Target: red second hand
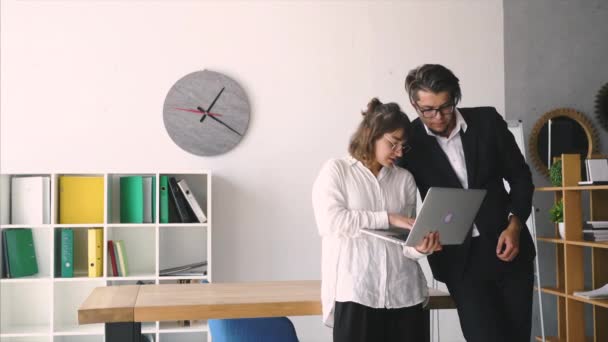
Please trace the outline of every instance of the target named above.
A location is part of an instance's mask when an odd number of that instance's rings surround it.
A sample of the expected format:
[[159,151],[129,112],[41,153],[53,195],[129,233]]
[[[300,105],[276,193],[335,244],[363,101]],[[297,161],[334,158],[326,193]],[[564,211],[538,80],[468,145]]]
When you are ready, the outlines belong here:
[[193,109],[181,108],[174,108],[181,111],[185,111],[195,113],[199,115],[208,114],[206,115],[215,116],[222,116],[222,114],[216,113],[204,113],[198,110]]

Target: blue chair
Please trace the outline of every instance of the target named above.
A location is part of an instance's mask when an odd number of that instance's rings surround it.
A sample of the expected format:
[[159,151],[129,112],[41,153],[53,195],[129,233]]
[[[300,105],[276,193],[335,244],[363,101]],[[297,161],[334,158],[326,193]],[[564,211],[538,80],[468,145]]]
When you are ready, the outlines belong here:
[[293,323],[286,317],[272,317],[268,318],[223,319],[213,319],[208,321],[211,337],[213,342],[298,342],[296,332]]

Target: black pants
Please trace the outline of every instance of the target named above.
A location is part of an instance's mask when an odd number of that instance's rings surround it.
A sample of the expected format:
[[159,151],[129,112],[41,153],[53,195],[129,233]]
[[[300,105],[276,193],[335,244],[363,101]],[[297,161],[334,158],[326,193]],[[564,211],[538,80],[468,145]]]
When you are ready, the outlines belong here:
[[529,342],[531,330],[533,285],[534,275],[532,262],[515,270],[501,271],[486,262],[490,255],[495,254],[495,246],[483,247],[478,239],[473,239],[468,267],[462,278],[449,279],[445,282],[456,303],[462,330],[467,342],[495,341],[506,342]]
[[334,312],[333,342],[406,342],[410,341],[415,342],[424,341],[425,332],[424,329],[428,326],[424,323],[425,318],[421,303],[411,307],[395,309],[378,309],[372,308],[353,302],[336,302]]

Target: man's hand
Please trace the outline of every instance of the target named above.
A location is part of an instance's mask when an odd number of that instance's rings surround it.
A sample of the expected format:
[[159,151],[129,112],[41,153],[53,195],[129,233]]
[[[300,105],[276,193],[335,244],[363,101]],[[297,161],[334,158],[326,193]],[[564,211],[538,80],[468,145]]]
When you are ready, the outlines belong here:
[[521,222],[516,216],[512,215],[510,219],[509,225],[504,229],[499,238],[496,250],[497,257],[501,260],[506,262],[510,262],[518,255],[519,251],[519,240],[521,228]]
[[415,220],[416,219],[397,214],[388,214],[389,218],[389,224],[393,226],[401,228],[410,229],[413,227]]
[[415,248],[417,251],[423,254],[429,254],[433,252],[442,250],[442,246],[441,246],[438,232],[432,232],[427,234],[424,238]]

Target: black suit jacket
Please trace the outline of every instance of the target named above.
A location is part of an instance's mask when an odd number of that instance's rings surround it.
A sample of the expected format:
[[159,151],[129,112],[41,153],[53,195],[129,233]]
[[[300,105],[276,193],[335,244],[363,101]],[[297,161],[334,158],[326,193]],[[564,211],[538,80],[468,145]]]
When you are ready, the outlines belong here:
[[[474,260],[483,263],[488,270],[502,271],[528,267],[530,262],[536,255],[533,242],[525,223],[530,214],[534,188],[530,170],[504,120],[493,107],[480,107],[476,108],[458,108],[467,124],[466,132],[460,131],[466,162],[469,189],[486,189],[487,193],[476,218],[475,223],[480,233],[480,242],[485,252],[483,260]],[[463,188],[446,156],[435,137],[427,134],[423,123],[419,118],[413,121],[408,141],[412,149],[398,161],[398,165],[408,169],[413,175],[423,200],[429,188],[434,187]],[[441,281],[455,277],[461,277],[468,264],[472,262],[468,257],[471,239],[469,236],[462,245],[452,246],[444,246],[443,250],[430,255],[428,259],[435,278]],[[496,245],[501,232],[507,227],[509,213],[516,215],[524,225],[520,234],[520,253],[512,262],[502,262],[496,256]],[[503,178],[509,182],[511,190],[508,194],[503,183]]]

